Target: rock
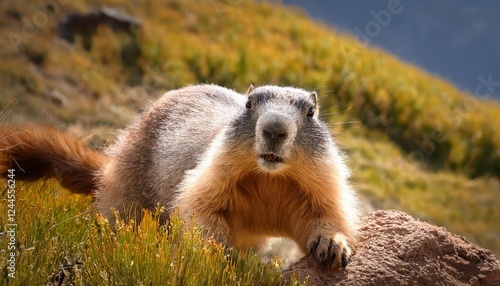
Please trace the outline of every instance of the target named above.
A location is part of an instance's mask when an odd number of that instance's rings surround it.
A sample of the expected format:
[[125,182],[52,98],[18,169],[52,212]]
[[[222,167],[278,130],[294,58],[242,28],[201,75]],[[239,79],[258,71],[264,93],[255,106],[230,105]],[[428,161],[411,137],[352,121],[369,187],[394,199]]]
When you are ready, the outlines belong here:
[[491,251],[473,244],[463,237],[449,232],[444,228],[416,220],[409,215],[398,211],[389,210],[374,212],[364,217],[361,224],[358,248],[346,269],[328,269],[322,268],[313,260],[308,257],[304,257],[284,271],[284,276],[295,275],[303,279],[308,277],[309,285],[347,285],[351,286],[360,285],[500,285],[500,262]]
[[110,27],[114,31],[122,32],[133,35],[135,30],[140,28],[142,25],[140,20],[115,8],[105,6],[87,13],[71,13],[61,18],[58,24],[58,36],[66,40],[71,43],[73,43],[76,35],[83,36],[84,46],[88,51],[91,46],[91,36],[96,33],[98,26],[103,25]]

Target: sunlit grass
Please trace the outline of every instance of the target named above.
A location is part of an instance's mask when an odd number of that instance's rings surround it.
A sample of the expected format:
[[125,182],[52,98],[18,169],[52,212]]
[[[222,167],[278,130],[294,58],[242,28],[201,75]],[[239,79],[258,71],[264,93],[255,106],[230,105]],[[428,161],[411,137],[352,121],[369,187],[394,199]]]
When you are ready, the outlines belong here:
[[[2,253],[0,262],[1,280],[12,285],[41,285],[53,283],[59,283],[79,285],[300,285],[298,281],[285,281],[279,271],[280,259],[275,259],[270,263],[263,263],[260,257],[250,252],[245,254],[231,249],[227,249],[214,241],[203,237],[201,229],[194,227],[186,227],[184,222],[173,216],[169,225],[159,225],[157,215],[146,212],[141,224],[137,225],[133,220],[128,221],[118,220],[115,232],[110,229],[108,221],[91,209],[91,198],[70,194],[54,183],[17,184],[15,202],[17,230],[15,235],[16,245],[16,270],[15,278],[9,278],[6,257],[10,236],[6,234],[7,226],[7,215],[1,216],[0,227],[2,234],[0,238],[0,249]],[[6,214],[7,206],[6,194],[3,194],[0,204],[1,208]]]

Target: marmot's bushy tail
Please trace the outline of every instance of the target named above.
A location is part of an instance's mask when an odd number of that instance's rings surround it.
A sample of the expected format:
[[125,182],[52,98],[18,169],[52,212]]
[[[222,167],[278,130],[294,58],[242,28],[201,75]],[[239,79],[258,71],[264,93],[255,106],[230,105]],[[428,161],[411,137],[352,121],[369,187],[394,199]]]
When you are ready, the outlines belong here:
[[45,178],[55,178],[66,188],[73,192],[85,194],[91,193],[96,187],[97,182],[95,175],[102,165],[106,157],[102,154],[89,148],[81,141],[74,137],[50,127],[40,127],[29,125],[6,125],[0,127],[0,175],[7,179],[8,169],[15,169],[15,179],[29,181]]

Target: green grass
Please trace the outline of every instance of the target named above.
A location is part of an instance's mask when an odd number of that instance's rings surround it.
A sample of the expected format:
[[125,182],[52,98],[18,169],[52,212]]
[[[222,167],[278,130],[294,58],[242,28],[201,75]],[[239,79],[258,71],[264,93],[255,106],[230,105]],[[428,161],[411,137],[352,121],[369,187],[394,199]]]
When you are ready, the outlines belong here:
[[16,278],[9,278],[6,257],[10,237],[7,233],[7,196],[5,192],[0,203],[0,209],[6,213],[1,215],[0,226],[0,251],[4,252],[0,257],[1,284],[18,285],[43,285],[57,282],[75,285],[302,285],[298,281],[285,281],[279,271],[280,259],[273,259],[271,263],[263,263],[261,258],[250,252],[246,253],[226,249],[212,240],[203,238],[201,229],[194,227],[186,227],[184,222],[173,216],[168,226],[158,224],[158,215],[147,213],[139,226],[132,221],[118,221],[115,232],[111,231],[108,221],[91,209],[91,198],[70,194],[52,182],[47,183],[16,184],[15,219],[18,226],[15,236],[16,252]]

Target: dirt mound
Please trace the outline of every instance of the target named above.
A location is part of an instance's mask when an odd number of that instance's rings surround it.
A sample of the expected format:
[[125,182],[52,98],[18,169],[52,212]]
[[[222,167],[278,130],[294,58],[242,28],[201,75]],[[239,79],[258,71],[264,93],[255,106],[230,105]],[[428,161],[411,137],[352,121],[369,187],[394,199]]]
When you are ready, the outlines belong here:
[[303,258],[284,271],[285,275],[295,274],[303,278],[309,277],[310,285],[468,285],[500,285],[500,262],[490,251],[473,244],[463,237],[449,232],[445,229],[416,220],[409,215],[398,211],[376,211],[363,218],[361,226],[357,253],[353,256],[350,265],[344,270],[321,269],[316,262],[308,257]]

